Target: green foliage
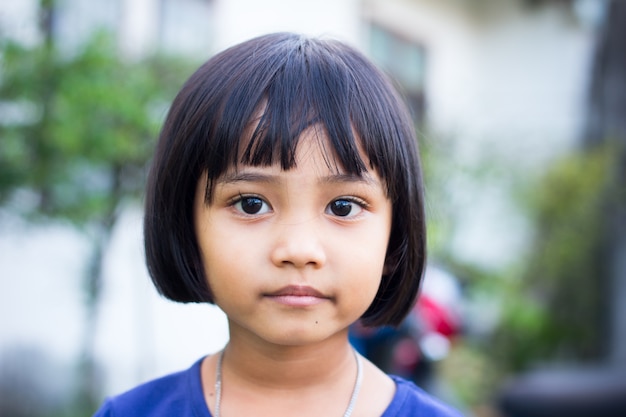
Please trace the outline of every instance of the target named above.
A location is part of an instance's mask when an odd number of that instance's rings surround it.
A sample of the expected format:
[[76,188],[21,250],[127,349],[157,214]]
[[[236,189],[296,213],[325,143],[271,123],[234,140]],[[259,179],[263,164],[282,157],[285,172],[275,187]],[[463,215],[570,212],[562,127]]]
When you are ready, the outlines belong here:
[[142,187],[144,166],[149,157],[165,108],[190,68],[182,62],[162,57],[153,57],[140,62],[130,62],[119,57],[110,37],[100,32],[72,56],[64,56],[52,46],[44,44],[29,48],[6,40],[1,46],[0,103],[17,117],[3,121],[0,125],[0,203],[7,203],[17,190],[26,190],[36,197],[36,203],[29,206],[19,201],[19,208],[27,214],[60,217],[80,224],[109,215],[125,197],[138,195]]
[[[111,37],[105,33],[96,33],[82,48],[71,55],[63,54],[57,49],[50,34],[42,44],[31,47],[0,38],[0,151],[0,205],[8,206],[31,219],[61,219],[72,223],[88,234],[92,244],[92,255],[86,260],[85,293],[85,331],[78,373],[80,392],[76,393],[77,402],[72,405],[78,415],[91,415],[99,401],[98,378],[92,352],[102,277],[103,258],[121,206],[126,200],[138,197],[144,185],[144,171],[168,104],[192,68],[190,62],[159,56],[137,61],[124,60],[119,56]],[[53,6],[49,0],[42,0],[41,6],[50,13]]]
[[[443,374],[465,402],[474,405],[489,402],[493,393],[500,389],[502,381],[511,374],[545,363],[592,361],[603,357],[606,341],[606,327],[610,310],[607,298],[609,276],[606,261],[607,205],[624,193],[624,187],[614,189],[619,152],[612,146],[594,149],[563,156],[537,177],[526,174],[526,187],[519,187],[521,180],[515,181],[517,202],[524,209],[533,235],[527,248],[518,254],[518,261],[498,270],[488,270],[459,260],[450,252],[438,253],[438,259],[463,282],[465,299],[479,309],[481,317],[495,322],[496,329],[484,328],[488,333],[470,333],[458,340],[442,368]],[[491,181],[487,174],[482,180]]]
[[603,352],[604,328],[606,309],[602,303],[606,294],[607,276],[603,255],[602,238],[611,173],[615,163],[614,153],[608,147],[565,157],[554,165],[525,197],[536,229],[533,244],[520,279],[507,282],[502,323],[494,338],[496,348],[505,369],[520,370],[540,361],[585,361],[599,358]]

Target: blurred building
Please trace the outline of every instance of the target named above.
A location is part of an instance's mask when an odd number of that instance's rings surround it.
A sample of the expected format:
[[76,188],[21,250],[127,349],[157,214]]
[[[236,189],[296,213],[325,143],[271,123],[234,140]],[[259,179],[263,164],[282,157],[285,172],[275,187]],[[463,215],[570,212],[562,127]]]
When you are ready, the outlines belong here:
[[[602,12],[588,1],[450,0],[118,0],[96,2],[87,0],[59,0],[53,22],[53,30],[63,48],[69,51],[79,46],[95,28],[104,27],[115,31],[120,47],[131,59],[159,49],[203,60],[215,52],[250,37],[267,32],[286,30],[339,38],[358,47],[384,67],[398,83],[421,127],[433,137],[456,138],[450,155],[462,165],[479,160],[485,153],[496,154],[533,171],[576,142],[581,122],[594,35],[594,17]],[[140,211],[131,210],[118,227],[107,260],[107,272],[98,350],[107,377],[106,394],[131,387],[138,382],[192,363],[199,355],[219,348],[227,338],[224,319],[218,311],[202,306],[178,306],[164,301],[150,288],[142,257]],[[48,281],[59,274],[77,274],[81,266],[70,254],[81,253],[82,240],[70,231],[54,229],[46,236],[23,224],[6,228],[0,240],[0,292],[0,352],[8,346],[36,344],[75,354],[80,338],[80,324],[73,324],[61,344],[53,333],[40,331],[42,317],[32,311],[48,311],[56,323],[72,323],[80,313],[81,299],[78,279],[64,279],[67,287],[63,308],[56,311],[58,296],[40,296],[36,306],[8,294],[20,294],[38,282],[53,290],[63,287]],[[523,225],[512,213],[511,203],[502,198],[502,189],[480,190],[480,198],[476,198],[477,184],[454,184],[459,205],[463,206],[453,244],[460,256],[491,266],[508,262],[524,242]],[[38,41],[38,0],[0,0],[0,34],[32,43]],[[42,255],[36,265],[28,261],[41,242],[52,242],[62,236],[66,246],[53,250],[54,258]],[[17,314],[22,318],[19,326],[8,325],[6,318]],[[12,243],[20,236],[32,236],[36,241],[22,239],[19,248]],[[70,259],[70,267],[57,263],[58,257]]]
[[[96,30],[105,29],[116,33],[120,48],[130,56],[140,56],[159,49],[185,55],[196,54],[205,55],[214,43],[213,0],[112,0],[104,2],[95,2],[87,0],[56,0],[52,21],[52,29],[60,47],[69,51],[79,46]],[[0,0],[0,19],[1,35],[20,39],[29,43],[36,42],[39,38],[40,0],[24,0],[19,2],[11,0]]]
[[[494,159],[500,160],[505,167],[533,173],[541,171],[550,160],[575,144],[582,126],[587,81],[595,29],[586,23],[576,11],[575,2],[543,2],[533,8],[525,1],[475,1],[433,0],[384,2],[372,0],[367,2],[363,13],[374,28],[381,28],[391,36],[419,46],[422,52],[422,82],[427,133],[432,139],[448,141],[454,145],[446,149],[457,170],[470,169]],[[451,243],[453,250],[466,260],[486,266],[502,265],[512,260],[524,244],[524,226],[510,200],[504,198],[510,184],[488,186],[469,182],[454,184],[453,203],[462,209],[458,211],[457,230]]]

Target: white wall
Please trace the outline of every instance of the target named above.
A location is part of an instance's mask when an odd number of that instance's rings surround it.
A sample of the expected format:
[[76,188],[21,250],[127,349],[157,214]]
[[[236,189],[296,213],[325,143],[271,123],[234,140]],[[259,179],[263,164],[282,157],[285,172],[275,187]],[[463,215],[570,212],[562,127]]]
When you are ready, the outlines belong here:
[[37,3],[33,0],[24,0],[20,1],[12,0],[0,0],[0,37],[4,36],[8,36],[15,39],[19,39],[29,44],[32,44],[39,40],[37,21]]
[[199,60],[207,58],[211,52],[215,34],[213,5],[211,1],[205,0],[117,0],[121,9],[119,22],[117,27],[120,47],[130,56],[141,56],[148,52],[152,52],[158,48],[167,52],[182,56],[188,56]]
[[[217,351],[226,343],[228,335],[225,317],[219,309],[210,305],[187,305],[170,302],[159,296],[150,281],[144,264],[140,208],[131,207],[125,211],[116,228],[105,261],[105,272],[95,348],[96,358],[104,373],[105,392],[109,394],[123,391],[149,379],[187,367],[202,356]],[[84,235],[67,225],[55,224],[34,226],[6,213],[0,212],[0,328],[0,370],[5,359],[10,360],[5,354],[21,350],[26,354],[42,354],[49,364],[61,367],[66,383],[73,365],[80,352],[85,323],[83,279],[90,246]]]
[[267,33],[281,31],[291,31],[316,36],[332,36],[357,46],[362,45],[360,13],[360,0],[300,0],[296,1],[274,0],[215,0],[216,26],[216,50],[220,50],[252,37]]

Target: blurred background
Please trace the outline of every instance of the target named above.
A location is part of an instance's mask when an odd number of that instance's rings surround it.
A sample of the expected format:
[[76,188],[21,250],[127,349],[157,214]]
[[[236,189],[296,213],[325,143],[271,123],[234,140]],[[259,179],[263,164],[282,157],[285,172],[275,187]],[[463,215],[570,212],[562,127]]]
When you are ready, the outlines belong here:
[[144,267],[141,224],[143,183],[153,144],[173,96],[196,67],[219,50],[259,34],[285,30],[337,38],[354,45],[385,69],[405,96],[414,116],[425,166],[430,263],[421,300],[402,328],[373,331],[355,326],[352,335],[355,345],[388,371],[405,375],[471,416],[624,415],[626,360],[626,84],[626,2],[605,0],[253,0],[0,0],[0,416],[88,416],[104,398],[160,375],[186,368],[203,355],[219,350],[229,338],[223,313],[211,305],[176,305],[157,296]]

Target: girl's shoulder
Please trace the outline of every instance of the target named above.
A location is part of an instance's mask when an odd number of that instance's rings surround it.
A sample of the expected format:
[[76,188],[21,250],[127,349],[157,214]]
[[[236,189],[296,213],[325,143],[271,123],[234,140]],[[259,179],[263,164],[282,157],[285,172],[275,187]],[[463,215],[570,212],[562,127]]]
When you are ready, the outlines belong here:
[[173,415],[180,417],[192,416],[197,417],[210,417],[203,395],[200,374],[200,367],[202,360],[201,358],[188,369],[153,380],[140,385],[124,393],[107,398],[99,410],[95,413],[94,417],[113,417],[134,416],[157,417],[169,417]]
[[396,384],[396,392],[391,402],[384,413],[381,417],[415,417],[419,416],[438,417],[462,417],[462,413],[429,394],[417,386],[412,382],[396,376],[390,376]]

